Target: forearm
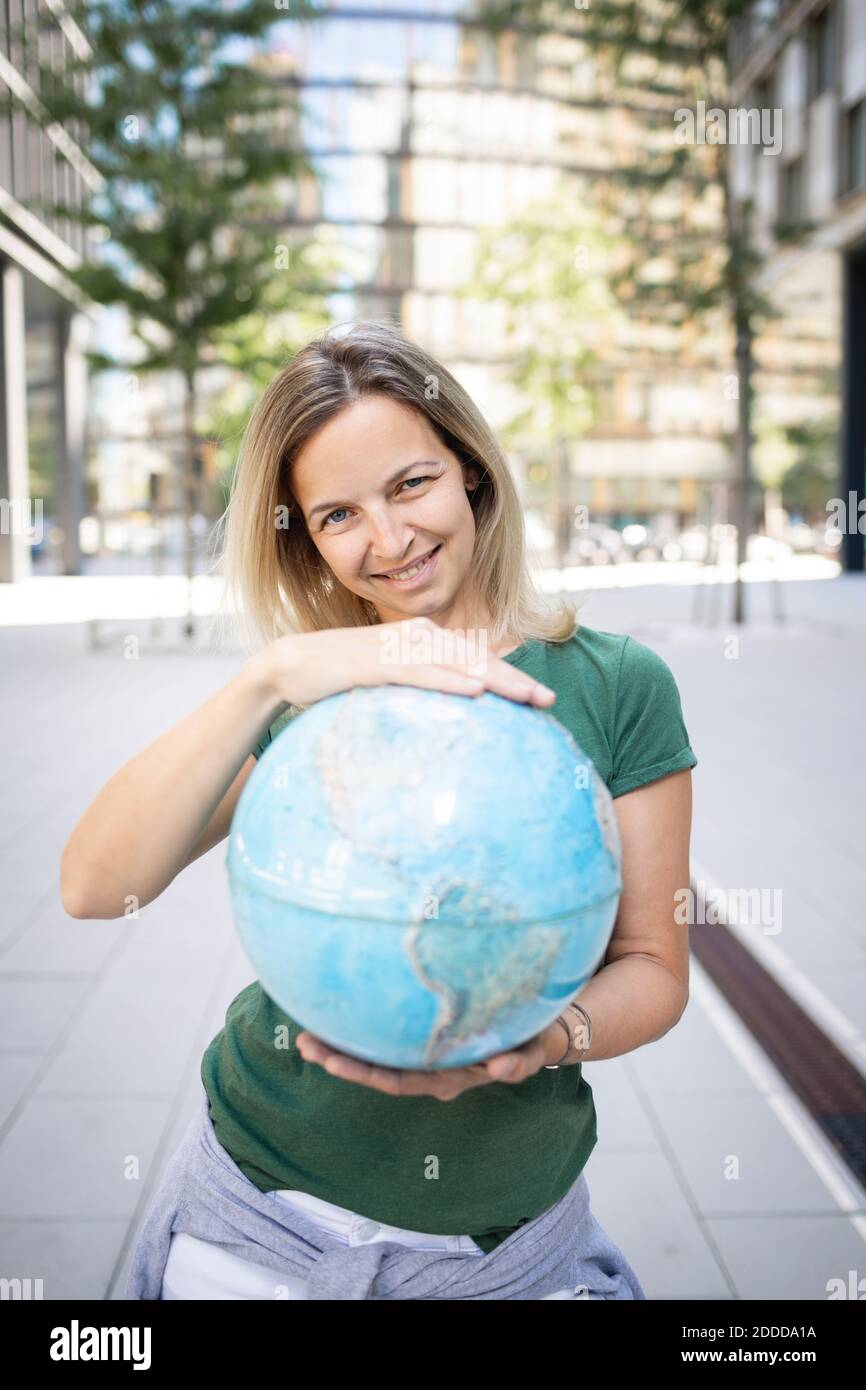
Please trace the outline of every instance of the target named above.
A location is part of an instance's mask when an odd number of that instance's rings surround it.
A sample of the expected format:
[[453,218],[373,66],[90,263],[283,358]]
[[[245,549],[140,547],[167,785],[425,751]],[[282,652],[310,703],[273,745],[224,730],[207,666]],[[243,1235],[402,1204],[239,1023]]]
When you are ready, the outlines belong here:
[[[592,1024],[592,1042],[587,1052],[577,1059],[572,1055],[564,1065],[610,1059],[627,1053],[664,1036],[680,1018],[687,1002],[687,990],[665,965],[648,957],[632,953],[621,957],[602,968],[581,991],[576,1000],[589,1014]],[[565,1033],[560,1024],[554,1024],[548,1031],[548,1061],[557,1061],[565,1049]],[[566,1020],[574,1018],[574,1011],[568,1010]]]
[[220,690],[121,767],[103,787],[74,828],[61,857],[61,893],[68,911],[94,918],[119,918],[131,900],[138,908],[147,905],[173,881],[223,795],[250,754],[251,745],[266,729],[279,700],[254,659],[250,659],[236,676]]

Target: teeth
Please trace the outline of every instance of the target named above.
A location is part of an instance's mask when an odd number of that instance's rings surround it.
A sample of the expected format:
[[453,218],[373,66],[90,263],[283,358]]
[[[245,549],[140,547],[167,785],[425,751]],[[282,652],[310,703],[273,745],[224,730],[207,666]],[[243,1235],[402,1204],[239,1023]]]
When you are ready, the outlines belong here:
[[428,554],[422,561],[406,570],[384,576],[394,579],[408,579],[413,577],[422,570],[431,556]]

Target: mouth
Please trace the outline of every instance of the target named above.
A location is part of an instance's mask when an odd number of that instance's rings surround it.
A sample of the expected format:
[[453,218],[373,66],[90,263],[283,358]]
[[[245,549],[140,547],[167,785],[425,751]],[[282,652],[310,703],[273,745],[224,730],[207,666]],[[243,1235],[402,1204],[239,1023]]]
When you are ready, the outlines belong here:
[[441,548],[441,542],[430,551],[402,570],[386,574],[374,574],[372,578],[401,589],[419,586],[425,582],[435,569],[438,553]]

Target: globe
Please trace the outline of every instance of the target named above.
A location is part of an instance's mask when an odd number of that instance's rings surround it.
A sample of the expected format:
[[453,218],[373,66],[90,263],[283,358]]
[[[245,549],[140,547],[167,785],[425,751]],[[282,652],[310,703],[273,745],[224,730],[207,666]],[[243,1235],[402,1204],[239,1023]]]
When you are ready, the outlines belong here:
[[476,697],[392,684],[354,689],[317,701],[295,717],[266,748],[243,789],[230,828],[227,863],[233,909],[240,940],[263,988],[292,1019],[342,1052],[385,1066],[429,1070],[468,1065],[519,1045],[551,1023],[602,962],[614,924],[621,890],[621,846],[611,795],[589,758],[552,714],[489,692]]

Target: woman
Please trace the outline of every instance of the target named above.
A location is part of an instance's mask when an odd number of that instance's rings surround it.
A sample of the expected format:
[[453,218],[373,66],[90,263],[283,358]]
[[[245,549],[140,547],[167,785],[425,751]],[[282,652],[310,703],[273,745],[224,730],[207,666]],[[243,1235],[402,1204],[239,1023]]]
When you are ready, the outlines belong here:
[[[476,695],[486,690],[552,711],[591,758],[613,795],[622,845],[623,892],[607,956],[572,1008],[521,1047],[473,1066],[425,1073],[372,1066],[339,1053],[282,1013],[256,981],[238,995],[202,1059],[202,1107],[165,1174],[135,1249],[128,1298],[644,1298],[637,1276],[591,1215],[583,1169],[596,1140],[595,1109],[580,1062],[616,1057],[661,1037],[679,1020],[688,999],[688,935],[674,923],[675,892],[688,884],[692,753],[673,677],[662,659],[632,639],[579,626],[570,607],[544,605],[527,576],[520,502],[503,453],[470,397],[444,367],[388,323],[363,323],[306,345],[269,385],[250,420],[225,519],[225,577],[257,648],[230,684],[118,771],[89,808],[64,849],[62,891],[67,910],[80,917],[119,917],[131,891],[143,906],[228,833],[237,799],[264,745],[301,708],[341,690],[390,682]],[[385,624],[401,624],[414,655],[403,664],[382,659]]]

